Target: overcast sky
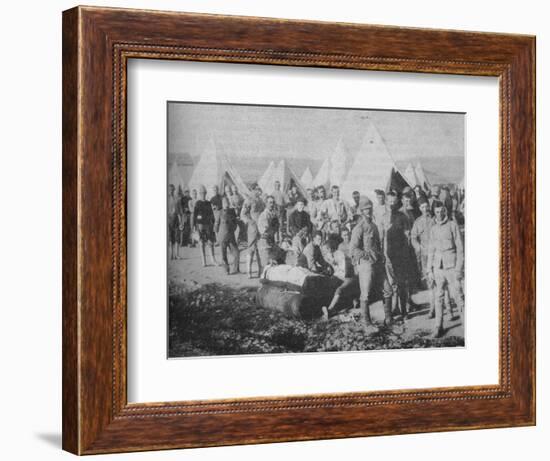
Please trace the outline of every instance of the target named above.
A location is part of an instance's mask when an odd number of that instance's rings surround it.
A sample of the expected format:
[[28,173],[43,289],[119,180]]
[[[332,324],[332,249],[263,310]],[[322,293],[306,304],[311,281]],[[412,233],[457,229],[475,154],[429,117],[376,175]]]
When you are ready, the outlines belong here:
[[465,114],[424,112],[380,111],[349,109],[299,108],[279,106],[257,106],[185,103],[169,103],[168,122],[168,146],[170,154],[188,153],[194,156],[201,155],[210,136],[214,137],[228,156],[251,157],[303,157],[323,158],[332,153],[341,138],[347,155],[356,155],[370,119],[377,127],[395,161],[417,160],[427,157],[464,156]]

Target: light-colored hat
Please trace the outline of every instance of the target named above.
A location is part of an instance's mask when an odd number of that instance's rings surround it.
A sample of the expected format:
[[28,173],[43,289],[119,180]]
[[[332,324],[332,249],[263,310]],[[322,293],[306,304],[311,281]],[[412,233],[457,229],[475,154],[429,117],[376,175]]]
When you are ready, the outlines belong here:
[[369,208],[373,208],[373,204],[371,200],[367,197],[365,196],[361,196],[359,200],[358,209],[361,210]]

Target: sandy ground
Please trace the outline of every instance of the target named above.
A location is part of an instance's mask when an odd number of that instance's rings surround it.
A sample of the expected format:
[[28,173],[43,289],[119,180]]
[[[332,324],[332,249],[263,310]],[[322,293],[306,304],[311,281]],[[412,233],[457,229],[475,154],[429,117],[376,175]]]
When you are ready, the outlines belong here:
[[[246,273],[246,258],[243,250],[240,255],[240,274],[227,275],[222,267],[211,266],[203,267],[201,261],[200,251],[198,247],[180,249],[180,259],[168,261],[168,276],[170,281],[178,284],[182,284],[191,290],[204,284],[216,283],[248,291],[252,288],[258,288],[260,284],[258,278],[249,279]],[[416,335],[424,335],[432,330],[433,320],[428,318],[429,308],[428,291],[422,291],[413,295],[412,300],[421,307],[410,315],[410,319],[399,327],[402,328],[401,336],[406,337],[412,337]],[[445,337],[453,336],[464,337],[464,326],[462,318],[452,321],[447,311],[444,318]],[[382,301],[379,301],[371,305],[371,315],[374,322],[382,323],[384,317]],[[340,313],[330,319],[329,322],[357,318],[359,313],[352,310]],[[215,253],[219,263],[221,260],[220,247],[215,247]],[[207,254],[207,262],[211,263],[210,259]]]

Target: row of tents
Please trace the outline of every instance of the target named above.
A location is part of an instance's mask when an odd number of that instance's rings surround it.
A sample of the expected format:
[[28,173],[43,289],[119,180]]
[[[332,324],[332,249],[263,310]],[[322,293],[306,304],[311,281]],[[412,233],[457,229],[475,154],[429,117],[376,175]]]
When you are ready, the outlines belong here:
[[[337,145],[334,153],[325,159],[316,175],[307,167],[299,179],[286,160],[281,160],[277,163],[272,160],[257,181],[263,192],[268,194],[273,191],[275,181],[279,181],[282,190],[286,192],[294,183],[302,195],[306,196],[306,189],[322,185],[328,188],[337,184],[341,190],[341,196],[345,199],[351,199],[352,192],[356,190],[372,198],[376,189],[388,191],[391,187],[399,191],[406,186],[412,187],[419,185],[426,189],[430,189],[430,183],[420,162],[413,166],[410,162],[403,173],[399,170],[384,141],[374,124],[370,123],[357,153],[351,162],[346,155],[342,140]],[[222,147],[211,137],[199,161],[187,181],[176,163],[171,164],[168,174],[168,183],[197,189],[202,185],[206,186],[209,193],[212,185],[217,185],[222,191],[226,185],[236,185],[243,195],[248,196],[250,191],[248,186],[223,151]]]

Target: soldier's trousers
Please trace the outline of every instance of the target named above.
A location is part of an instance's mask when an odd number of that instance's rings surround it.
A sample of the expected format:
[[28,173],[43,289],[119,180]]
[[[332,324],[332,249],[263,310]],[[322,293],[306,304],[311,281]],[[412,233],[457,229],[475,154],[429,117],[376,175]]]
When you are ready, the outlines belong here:
[[436,316],[435,321],[435,328],[442,328],[443,324],[443,306],[446,288],[448,288],[451,297],[455,302],[460,312],[463,312],[464,308],[464,295],[457,271],[453,269],[440,269],[434,269],[435,293],[435,312]]
[[237,244],[235,240],[234,235],[231,235],[227,238],[221,241],[221,251],[223,264],[227,271],[229,271],[229,264],[227,254],[228,248],[231,253],[233,258],[231,272],[235,272],[239,271],[239,252]]
[[362,261],[357,265],[355,267],[355,271],[359,281],[360,293],[360,301],[369,301],[371,292],[373,294],[373,288],[381,288],[373,286],[378,283],[382,283],[382,294],[383,298],[391,297],[393,292],[392,287],[385,272],[383,265],[372,263],[366,261]]

